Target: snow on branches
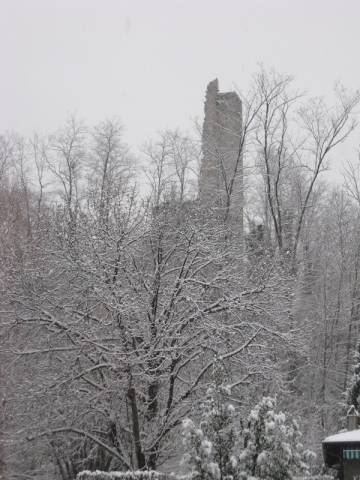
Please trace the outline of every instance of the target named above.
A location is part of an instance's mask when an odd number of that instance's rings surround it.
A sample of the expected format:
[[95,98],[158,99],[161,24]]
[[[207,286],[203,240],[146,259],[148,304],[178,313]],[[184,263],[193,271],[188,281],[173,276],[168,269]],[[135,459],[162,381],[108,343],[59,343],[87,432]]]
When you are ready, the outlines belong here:
[[184,458],[191,470],[193,478],[201,480],[290,480],[299,475],[309,476],[309,464],[314,457],[313,453],[305,449],[301,441],[301,433],[297,422],[291,419],[287,419],[284,413],[276,411],[276,400],[265,396],[250,412],[245,429],[241,429],[234,407],[221,399],[221,391],[213,387],[208,390],[206,398],[202,406],[201,420],[197,426],[190,418],[183,421],[183,433],[186,452]]
[[349,385],[345,393],[346,399],[346,406],[348,411],[352,407],[354,407],[356,411],[359,411],[360,403],[360,340],[356,346],[354,356],[353,373],[351,378],[349,382]]

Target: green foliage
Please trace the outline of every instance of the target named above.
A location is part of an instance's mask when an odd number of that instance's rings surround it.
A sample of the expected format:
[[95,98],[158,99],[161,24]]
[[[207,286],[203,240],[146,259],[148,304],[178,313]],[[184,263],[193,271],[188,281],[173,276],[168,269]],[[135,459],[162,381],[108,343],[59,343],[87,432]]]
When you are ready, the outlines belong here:
[[276,402],[274,398],[265,397],[250,413],[247,424],[247,428],[241,431],[235,427],[236,423],[235,409],[224,401],[219,388],[213,387],[207,392],[207,396],[202,408],[201,421],[197,427],[191,419],[184,420],[184,434],[186,453],[185,459],[190,467],[193,478],[200,480],[221,480],[225,479],[252,480],[289,480],[302,475],[309,479],[309,463],[313,456],[312,452],[306,451],[301,442],[301,434],[297,422],[293,420],[288,420],[283,412],[276,412]]
[[227,480],[236,478],[236,472],[237,464],[236,459],[233,453],[236,441],[237,435],[234,422],[234,415],[235,411],[233,406],[224,401],[222,389],[219,385],[213,384],[207,391],[206,398],[202,406],[202,411],[200,423],[198,428],[189,418],[183,421],[184,430],[184,442],[187,452],[185,459],[190,467],[194,478],[205,480],[218,479],[223,480]]
[[297,422],[293,420],[287,420],[285,414],[276,412],[276,400],[265,396],[261,401],[249,414],[247,429],[243,432],[244,438],[244,450],[240,453],[241,479],[289,480],[300,474],[309,475],[309,462],[313,456],[312,452],[306,451],[301,442],[301,434]]
[[360,340],[356,346],[354,355],[353,374],[350,380],[348,389],[345,394],[346,396],[346,402],[347,410],[353,406],[359,412],[360,398]]

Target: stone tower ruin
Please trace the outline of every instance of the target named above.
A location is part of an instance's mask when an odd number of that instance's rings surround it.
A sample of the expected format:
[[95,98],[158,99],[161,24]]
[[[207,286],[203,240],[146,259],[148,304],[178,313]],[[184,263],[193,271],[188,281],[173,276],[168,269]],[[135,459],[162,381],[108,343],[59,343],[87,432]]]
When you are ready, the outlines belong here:
[[201,205],[221,219],[225,221],[236,234],[242,236],[243,230],[243,162],[240,145],[242,130],[242,103],[236,92],[219,92],[218,80],[216,79],[208,84],[205,103],[205,115],[202,136],[202,156],[199,183],[199,197]]

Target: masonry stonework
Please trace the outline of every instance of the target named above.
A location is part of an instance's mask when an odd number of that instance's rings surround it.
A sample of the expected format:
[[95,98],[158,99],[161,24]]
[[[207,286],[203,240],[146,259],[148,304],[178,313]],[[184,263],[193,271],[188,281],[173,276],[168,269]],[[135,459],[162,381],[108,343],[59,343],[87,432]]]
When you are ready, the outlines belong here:
[[243,160],[240,146],[242,130],[242,103],[236,92],[219,92],[218,80],[216,79],[208,84],[205,103],[205,114],[202,137],[202,157],[199,184],[199,196],[201,205],[226,221],[237,234],[243,236]]

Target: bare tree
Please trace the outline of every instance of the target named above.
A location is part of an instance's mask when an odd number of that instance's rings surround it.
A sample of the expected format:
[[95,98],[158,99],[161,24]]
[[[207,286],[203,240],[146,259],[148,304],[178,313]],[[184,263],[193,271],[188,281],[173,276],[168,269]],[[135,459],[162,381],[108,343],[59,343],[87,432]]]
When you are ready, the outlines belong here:
[[71,117],[68,121],[64,129],[58,132],[50,138],[49,149],[47,155],[47,165],[60,187],[59,193],[64,202],[68,219],[68,226],[69,238],[71,239],[76,228],[78,210],[80,201],[79,184],[82,172],[85,144],[84,146],[86,129],[82,123],[78,121],[75,117]]
[[[337,87],[336,92],[337,104],[333,107],[328,107],[322,99],[311,99],[304,103],[303,96],[291,90],[292,77],[260,71],[255,77],[258,100],[257,123],[255,133],[255,141],[257,145],[257,162],[264,180],[266,203],[272,222],[277,247],[280,251],[284,249],[292,251],[293,269],[295,266],[298,248],[305,219],[319,174],[323,171],[330,152],[338,145],[346,140],[357,124],[354,111],[360,100],[359,93],[350,94],[343,88]],[[298,190],[298,200],[294,203],[294,193]],[[297,121],[296,112],[298,111],[300,122]]]
[[[17,286],[9,293],[16,308],[13,319],[22,331],[15,354],[21,363],[37,358],[34,376],[33,413],[36,424],[27,419],[27,436],[53,452],[64,479],[86,465],[96,468],[157,468],[172,452],[171,442],[183,418],[206,387],[215,361],[220,358],[228,370],[228,389],[235,398],[244,388],[255,389],[268,374],[278,386],[276,359],[265,359],[275,343],[290,340],[281,313],[282,288],[287,288],[283,279],[275,275],[276,267],[270,262],[267,269],[249,279],[239,267],[231,245],[223,247],[223,226],[200,225],[194,204],[193,216],[179,224],[174,218],[172,205],[163,203],[155,215],[140,209],[128,214],[108,217],[106,230],[101,221],[81,207],[76,230],[76,256],[72,246],[62,241],[55,214],[36,258],[29,258],[26,273],[16,272]],[[265,319],[266,306],[272,297],[273,305]],[[126,209],[124,202],[116,208]],[[29,335],[36,328],[36,336]]]
[[293,259],[295,260],[301,232],[305,216],[314,187],[319,174],[322,170],[329,154],[336,146],[345,141],[350,134],[355,128],[357,124],[356,118],[354,116],[354,111],[360,100],[360,94],[357,92],[353,94],[348,94],[343,88],[339,87],[336,89],[337,103],[332,109],[328,108],[322,99],[311,100],[309,104],[300,109],[300,116],[302,120],[305,131],[308,135],[308,141],[305,147],[310,155],[310,175],[307,188],[303,202],[301,206],[296,228],[293,251]]
[[272,221],[277,246],[281,252],[284,247],[289,249],[290,245],[284,245],[286,233],[286,201],[289,195],[289,176],[294,168],[293,157],[297,147],[290,141],[291,131],[291,119],[290,114],[292,109],[301,96],[291,91],[292,77],[267,72],[262,69],[255,77],[255,87],[257,92],[259,108],[257,115],[257,127],[255,133],[255,139],[259,156],[259,167],[264,179],[266,200]]

